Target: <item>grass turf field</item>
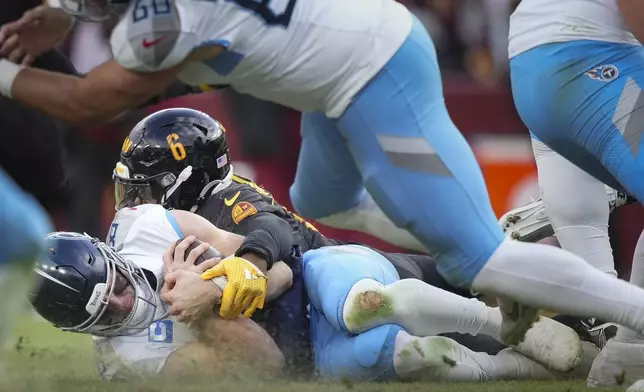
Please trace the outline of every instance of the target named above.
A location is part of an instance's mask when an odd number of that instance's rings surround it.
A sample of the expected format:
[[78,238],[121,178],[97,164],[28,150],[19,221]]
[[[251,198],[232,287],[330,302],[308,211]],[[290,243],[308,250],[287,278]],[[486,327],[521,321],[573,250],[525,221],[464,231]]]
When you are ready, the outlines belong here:
[[144,382],[128,383],[99,381],[95,370],[91,340],[88,336],[60,332],[34,316],[25,318],[18,326],[4,353],[4,363],[0,369],[0,392],[69,392],[73,391],[114,392],[136,391],[149,392],[204,392],[208,391],[243,392],[259,391],[272,392],[363,392],[418,392],[422,391],[441,392],[535,392],[540,391],[569,392],[591,390],[586,388],[583,382],[506,382],[458,384],[454,383],[409,384],[395,383],[390,384],[308,383],[262,383],[240,382],[219,384],[208,381],[197,381],[189,383],[183,381]]

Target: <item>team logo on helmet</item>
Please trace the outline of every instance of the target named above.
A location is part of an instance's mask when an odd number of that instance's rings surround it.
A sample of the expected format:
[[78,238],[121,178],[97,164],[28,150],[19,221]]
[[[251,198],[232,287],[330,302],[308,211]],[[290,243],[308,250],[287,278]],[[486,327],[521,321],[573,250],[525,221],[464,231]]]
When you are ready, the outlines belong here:
[[126,137],[122,145],[122,151],[124,154],[128,154],[129,153],[133,146],[133,141],[128,137]]

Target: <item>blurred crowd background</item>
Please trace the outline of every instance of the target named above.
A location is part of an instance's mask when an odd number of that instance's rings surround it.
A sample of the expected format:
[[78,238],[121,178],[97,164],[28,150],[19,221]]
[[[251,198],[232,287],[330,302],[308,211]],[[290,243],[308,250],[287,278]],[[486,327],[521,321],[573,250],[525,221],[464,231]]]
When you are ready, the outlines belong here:
[[[495,211],[499,217],[507,210],[539,197],[529,135],[514,110],[509,86],[507,52],[508,20],[519,0],[402,0],[423,23],[434,40],[443,76],[446,101],[454,121],[471,143],[484,172]],[[67,137],[67,160],[73,191],[67,207],[53,212],[58,229],[86,232],[100,238],[104,237],[114,213],[111,174],[119,155],[122,140],[134,124],[152,111],[171,106],[187,106],[209,113],[223,123],[228,130],[234,167],[237,173],[251,178],[272,192],[277,201],[289,207],[288,190],[294,176],[299,147],[299,114],[290,110],[224,89],[185,96],[134,111],[114,122],[92,133],[72,132]],[[62,49],[67,52],[79,72],[85,73],[110,58],[109,39],[111,24],[77,23]],[[632,251],[640,230],[639,220],[644,216],[638,207],[628,206],[614,213],[611,221],[613,244],[621,275],[628,276]],[[393,247],[359,234],[333,230],[320,226],[321,231],[330,236],[370,243],[389,250]]]

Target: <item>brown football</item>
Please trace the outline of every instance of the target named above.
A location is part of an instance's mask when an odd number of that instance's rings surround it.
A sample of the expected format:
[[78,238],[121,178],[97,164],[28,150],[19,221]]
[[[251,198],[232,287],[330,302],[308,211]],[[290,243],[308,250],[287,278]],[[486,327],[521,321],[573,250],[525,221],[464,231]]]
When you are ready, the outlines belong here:
[[[195,265],[198,265],[209,259],[217,257],[222,257],[221,253],[217,250],[211,246],[210,246],[208,250],[198,257],[195,262]],[[202,241],[196,239],[186,250],[184,257],[187,257],[190,252],[197,247],[202,244]],[[182,239],[177,240],[176,245],[177,245],[183,241],[183,237]]]

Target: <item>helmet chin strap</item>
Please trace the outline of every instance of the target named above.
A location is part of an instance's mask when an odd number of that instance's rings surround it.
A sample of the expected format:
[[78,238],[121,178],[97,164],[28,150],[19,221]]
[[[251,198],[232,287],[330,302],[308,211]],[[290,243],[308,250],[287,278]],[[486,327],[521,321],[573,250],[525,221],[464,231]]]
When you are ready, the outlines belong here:
[[234,166],[230,165],[230,169],[227,175],[221,180],[216,180],[209,183],[205,185],[200,194],[194,206],[190,210],[190,212],[195,212],[203,203],[207,198],[206,194],[209,196],[218,192],[226,188],[230,185],[232,181],[233,171],[233,167]]
[[192,167],[190,165],[183,169],[174,183],[162,197],[161,204],[164,204],[179,187],[182,183],[188,180],[192,174]]

